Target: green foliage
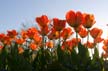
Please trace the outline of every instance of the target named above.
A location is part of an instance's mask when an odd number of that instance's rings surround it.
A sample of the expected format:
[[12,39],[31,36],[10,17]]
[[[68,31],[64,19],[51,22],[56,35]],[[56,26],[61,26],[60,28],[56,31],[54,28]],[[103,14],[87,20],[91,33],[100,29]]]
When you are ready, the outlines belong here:
[[4,47],[1,52],[0,55],[0,70],[5,69],[6,69],[7,63],[7,56],[8,54],[5,48],[6,47]]
[[[9,52],[5,49],[7,48],[5,46],[0,54],[0,70],[3,70],[4,69],[8,71],[103,71],[104,65],[103,67],[104,62],[103,58],[99,56],[99,51],[97,47],[94,48],[94,53],[92,58],[89,53],[90,53],[87,47],[83,46],[80,42],[76,47],[73,48],[70,52],[65,50],[62,50],[60,45],[58,45],[57,49],[55,49],[52,53],[49,49],[45,49],[43,48],[39,49],[39,51],[37,51],[34,53],[28,49],[25,50],[24,53],[20,54],[18,52],[18,45],[16,44],[10,48],[11,52]],[[32,56],[32,55],[34,54],[35,55],[34,60]]]
[[[14,47],[11,47],[11,51],[8,55],[7,60],[8,58],[8,71],[32,71],[32,67],[28,61],[24,58],[25,57],[19,54],[18,53],[18,47],[16,43]],[[28,54],[28,56],[29,56],[29,55]]]

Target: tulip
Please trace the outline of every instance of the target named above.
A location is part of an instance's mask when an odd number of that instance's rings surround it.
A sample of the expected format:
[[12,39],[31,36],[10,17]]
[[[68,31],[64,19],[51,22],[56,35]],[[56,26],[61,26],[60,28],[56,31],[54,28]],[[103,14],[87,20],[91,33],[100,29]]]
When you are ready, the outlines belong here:
[[77,27],[82,24],[83,20],[83,16],[81,12],[79,11],[75,13],[75,12],[71,10],[67,12],[66,15],[66,20],[68,24],[72,27]]

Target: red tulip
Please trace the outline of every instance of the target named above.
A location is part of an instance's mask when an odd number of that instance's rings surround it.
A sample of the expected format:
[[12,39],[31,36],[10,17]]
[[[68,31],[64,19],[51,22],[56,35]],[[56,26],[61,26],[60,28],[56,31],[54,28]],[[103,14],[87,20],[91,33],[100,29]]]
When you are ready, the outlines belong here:
[[50,33],[49,33],[48,37],[50,40],[54,39],[58,39],[59,37],[59,32],[57,31],[53,28],[52,28]]
[[40,27],[44,27],[48,25],[49,24],[49,20],[47,16],[45,15],[40,16],[42,17],[36,17],[36,21]]
[[81,27],[79,32],[77,33],[79,34],[81,38],[85,38],[88,34],[87,30],[83,27]]
[[89,41],[87,41],[84,45],[85,47],[93,49],[91,48],[94,48],[94,43]]
[[16,32],[16,30],[10,30],[12,31],[8,30],[7,33],[8,31],[7,36],[9,36],[11,38],[17,37],[15,36],[19,33]]
[[37,50],[37,45],[34,43],[30,43],[29,48],[30,46],[31,50],[34,50],[32,51]]
[[53,21],[53,28],[57,31],[61,31],[64,27],[65,29],[66,23],[66,21],[65,20],[61,20],[57,18],[54,18]]
[[104,39],[103,44],[106,46],[108,46],[108,39]]
[[51,41],[50,41],[46,43],[46,46],[49,48],[53,48],[54,46],[53,42]]
[[108,53],[108,47],[104,45],[103,47],[102,47],[104,51]]
[[34,38],[32,37],[36,34],[39,34],[37,29],[34,27],[32,27],[27,30],[27,36],[30,38]]
[[84,18],[83,22],[83,26],[86,28],[91,28],[95,23],[96,22],[93,14],[83,14]]
[[72,27],[77,27],[82,24],[83,20],[83,16],[81,12],[79,12],[79,11],[75,13],[75,12],[71,10],[67,12],[66,15],[66,20],[68,24]]
[[73,34],[72,29],[70,28],[64,28],[62,32],[61,33],[61,38],[62,36],[64,40],[65,40]]
[[103,32],[102,30],[97,28],[92,28],[94,29],[90,30],[90,34],[94,39],[101,36]]
[[22,44],[26,41],[22,38],[18,38],[20,39],[16,39],[16,43],[18,44]]

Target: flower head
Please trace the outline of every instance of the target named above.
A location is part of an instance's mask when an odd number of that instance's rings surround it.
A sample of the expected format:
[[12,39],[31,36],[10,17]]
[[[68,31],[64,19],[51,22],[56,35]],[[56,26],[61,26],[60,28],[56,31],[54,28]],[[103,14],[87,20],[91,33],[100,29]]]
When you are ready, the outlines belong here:
[[2,41],[4,41],[5,34],[1,33],[0,34],[0,41],[4,42]]
[[24,50],[22,47],[18,47],[19,54],[21,54],[25,51]]
[[83,27],[80,27],[80,31],[77,33],[79,34],[81,38],[85,38],[88,34],[87,30]]
[[32,27],[27,30],[27,36],[30,38],[34,38],[32,37],[36,34],[38,34],[38,30],[34,27]]
[[12,41],[12,38],[9,38],[11,37],[6,35],[3,40],[4,40],[3,43],[7,45],[10,45]]
[[28,38],[27,33],[27,31],[25,30],[21,30],[21,33],[20,34],[23,39],[24,39]]
[[74,46],[71,40],[69,40],[64,42],[63,43],[61,49],[63,50],[67,50],[71,51],[72,50]]
[[59,31],[57,31],[53,28],[52,28],[50,33],[49,33],[48,37],[50,40],[54,39],[58,39],[59,37]]
[[77,26],[79,27],[74,27],[74,31],[78,33],[80,33],[78,32],[82,29],[82,25]]
[[103,44],[106,46],[108,46],[108,39],[104,39]]
[[18,44],[22,44],[26,41],[22,38],[18,38],[20,39],[16,39],[16,43]]
[[35,34],[33,37],[34,41],[37,45],[41,43],[42,41],[42,37],[38,36],[40,35]]
[[70,28],[64,28],[62,32],[61,33],[61,37],[65,40],[73,34],[72,29]]
[[53,42],[51,41],[50,41],[46,43],[46,46],[49,48],[53,48],[54,46]]
[[83,20],[83,16],[81,12],[79,11],[75,13],[75,12],[71,10],[67,12],[66,15],[66,20],[68,24],[72,27],[78,27],[81,23],[82,25]]
[[94,48],[94,43],[89,41],[87,41],[84,45],[85,47],[93,49],[91,48]]
[[105,46],[102,47],[104,51],[108,53],[108,46],[103,45]]
[[45,15],[40,16],[42,17],[36,17],[36,21],[40,27],[44,27],[48,25],[49,24],[49,20],[47,16]]
[[65,20],[61,20],[57,18],[53,18],[53,28],[57,31],[61,31],[64,27],[65,29],[66,23],[66,21]]
[[95,38],[94,41],[95,43],[99,43],[103,41],[103,38],[99,37]]
[[39,33],[44,36],[48,34],[50,30],[49,30],[48,26],[47,26],[40,28]]
[[79,38],[72,38],[71,41],[74,47],[78,45],[79,42],[81,42],[81,39]]
[[14,38],[18,33],[17,34],[16,30],[8,30],[7,33],[8,31],[7,36],[9,36],[10,38]]
[[84,18],[83,25],[85,28],[91,28],[95,23],[96,22],[93,14],[85,14],[87,13],[83,14]]
[[37,50],[37,45],[34,43],[30,43],[29,48],[30,46],[31,50],[34,50],[32,51]]
[[94,29],[90,30],[90,34],[94,39],[101,36],[103,32],[102,30],[97,28],[92,28]]

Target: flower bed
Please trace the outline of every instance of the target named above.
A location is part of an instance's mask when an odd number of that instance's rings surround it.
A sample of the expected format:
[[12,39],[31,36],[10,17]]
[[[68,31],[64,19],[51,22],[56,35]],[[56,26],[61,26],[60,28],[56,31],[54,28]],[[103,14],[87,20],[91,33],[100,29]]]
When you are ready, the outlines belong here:
[[[92,27],[95,23],[96,22],[93,14],[81,13],[83,12],[78,11],[76,12],[72,10],[71,10],[66,13],[66,19],[63,19],[63,20],[56,18],[50,19],[45,15],[40,16],[42,17],[36,17],[36,21],[39,27],[39,29],[35,28],[36,27],[31,27],[27,29],[22,29],[21,32],[17,32],[16,30],[12,30],[8,31],[7,32],[6,34],[2,33],[0,33],[0,71],[45,71],[108,71],[108,66],[107,68],[108,63],[107,59],[108,55],[108,39],[105,39],[101,38],[103,31],[97,27],[93,28]],[[102,42],[103,42],[104,46],[102,47],[104,51],[102,54],[103,55],[99,55],[99,48],[101,48],[97,45]],[[93,41],[90,40],[93,39]],[[75,35],[77,36],[72,36]]]

